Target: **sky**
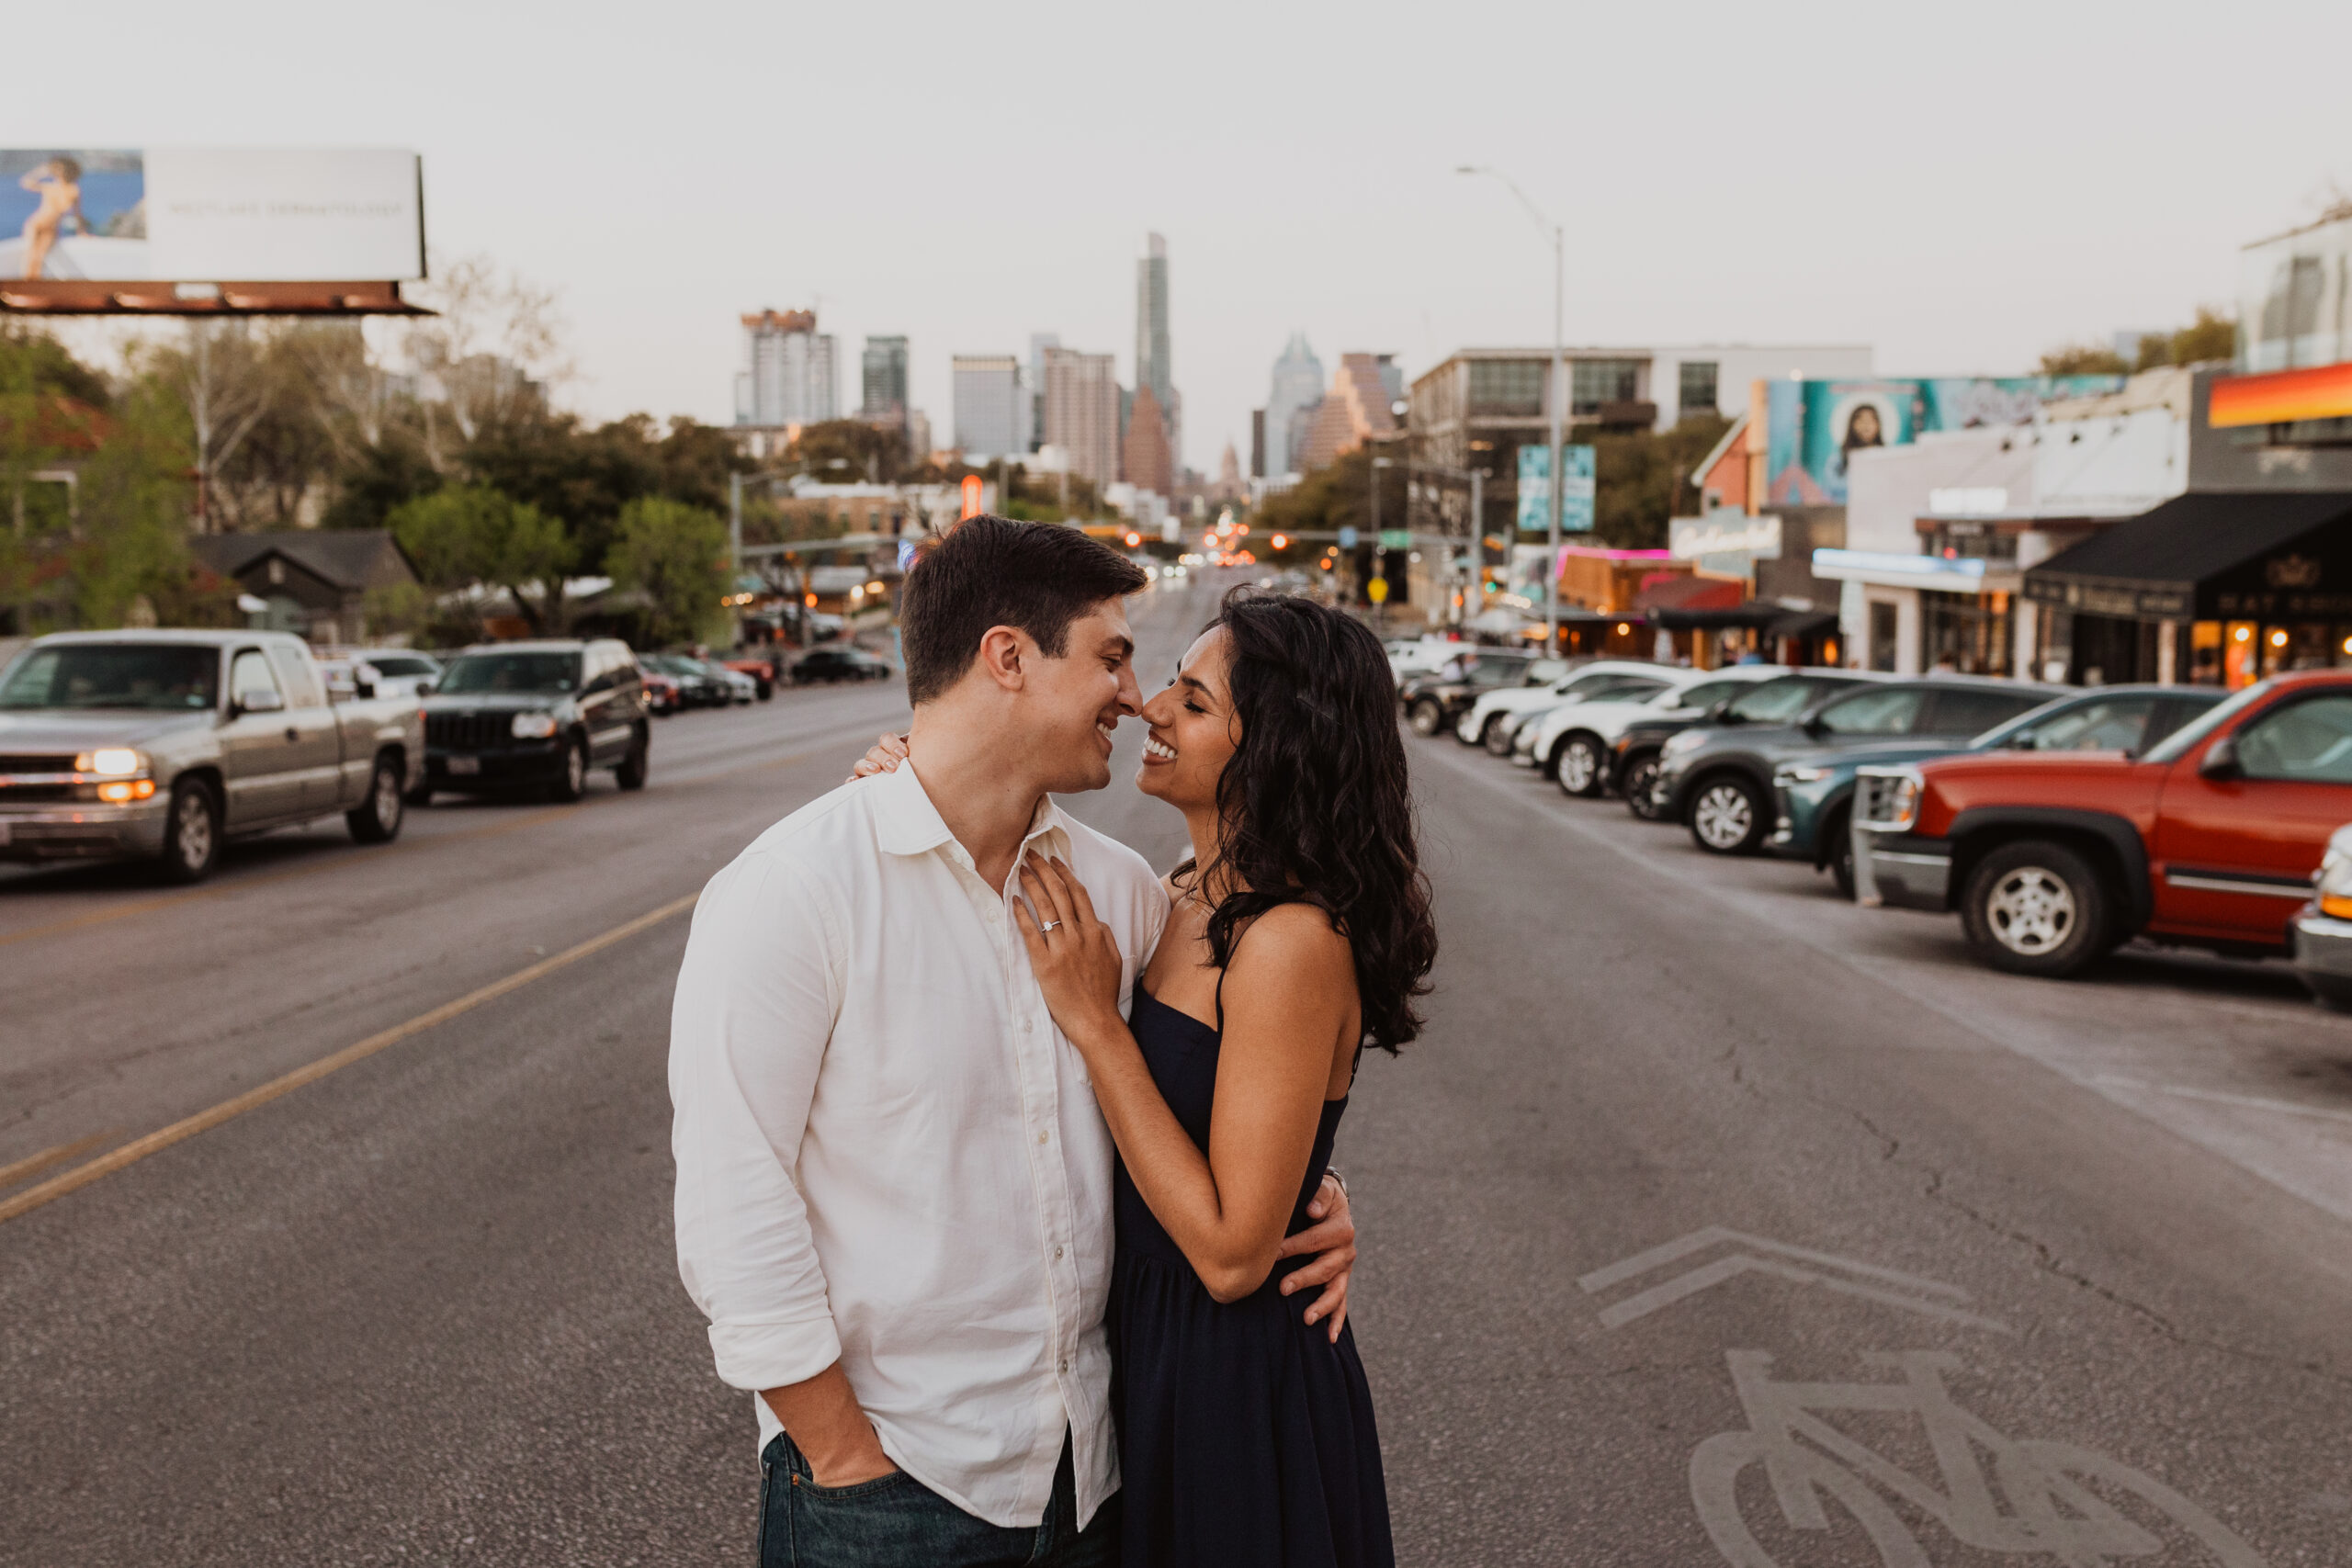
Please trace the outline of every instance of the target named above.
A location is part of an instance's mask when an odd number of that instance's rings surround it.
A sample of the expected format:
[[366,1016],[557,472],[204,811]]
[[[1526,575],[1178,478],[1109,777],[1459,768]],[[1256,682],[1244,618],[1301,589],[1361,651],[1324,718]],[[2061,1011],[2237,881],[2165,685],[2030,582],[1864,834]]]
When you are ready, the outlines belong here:
[[1034,331],[1134,367],[1136,263],[1153,230],[1170,245],[1174,379],[1185,401],[1185,462],[1212,473],[1227,439],[1248,463],[1250,418],[1288,334],[1303,330],[1329,370],[1342,351],[1391,352],[1416,377],[1462,345],[1549,344],[1553,310],[1550,243],[1501,184],[1454,173],[1464,163],[1499,167],[1565,231],[1570,344],[1869,343],[1882,374],[2019,373],[2052,344],[2185,322],[2199,304],[2231,305],[2240,245],[2308,220],[2352,173],[2341,63],[2352,51],[2352,6],[2335,3],[2110,4],[1557,6],[1052,5],[441,4],[368,8],[217,0],[192,27],[186,7],[122,0],[46,67],[15,71],[0,101],[0,146],[398,146],[424,155],[428,241],[436,256],[481,255],[558,295],[574,370],[559,399],[598,418],[639,410],[729,422],[744,310],[813,307],[839,344],[843,409],[858,402],[857,354],[867,333],[910,336],[914,400],[948,440],[952,354],[1023,353]]

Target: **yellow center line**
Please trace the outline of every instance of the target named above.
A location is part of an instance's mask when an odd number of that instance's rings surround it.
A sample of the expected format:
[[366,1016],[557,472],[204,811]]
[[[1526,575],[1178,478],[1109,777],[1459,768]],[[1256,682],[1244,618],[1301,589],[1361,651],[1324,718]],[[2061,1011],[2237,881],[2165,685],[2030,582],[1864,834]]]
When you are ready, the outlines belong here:
[[46,1169],[77,1156],[118,1135],[118,1131],[103,1131],[68,1143],[56,1145],[0,1168],[0,1188],[12,1186]]
[[281,1076],[240,1095],[137,1139],[0,1202],[0,1223],[6,1223],[187,1138],[215,1127],[409,1038],[430,1030],[692,908],[700,896],[698,892],[673,901],[478,989]]

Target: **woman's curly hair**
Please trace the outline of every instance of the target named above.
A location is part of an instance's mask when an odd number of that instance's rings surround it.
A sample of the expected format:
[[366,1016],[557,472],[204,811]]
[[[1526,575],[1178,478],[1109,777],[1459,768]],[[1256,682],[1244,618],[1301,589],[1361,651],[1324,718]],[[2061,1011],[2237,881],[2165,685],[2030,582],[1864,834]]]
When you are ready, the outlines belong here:
[[1238,934],[1257,916],[1281,904],[1302,902],[1322,908],[1351,947],[1365,1043],[1393,1051],[1417,1037],[1422,1021],[1413,1002],[1427,992],[1437,945],[1428,881],[1419,866],[1408,767],[1395,713],[1395,683],[1384,649],[1371,629],[1340,612],[1298,597],[1253,595],[1245,587],[1225,596],[1216,623],[1228,635],[1230,697],[1241,729],[1238,748],[1221,773],[1216,795],[1223,832],[1217,879],[1232,889],[1215,906],[1206,929],[1216,966],[1228,964]]

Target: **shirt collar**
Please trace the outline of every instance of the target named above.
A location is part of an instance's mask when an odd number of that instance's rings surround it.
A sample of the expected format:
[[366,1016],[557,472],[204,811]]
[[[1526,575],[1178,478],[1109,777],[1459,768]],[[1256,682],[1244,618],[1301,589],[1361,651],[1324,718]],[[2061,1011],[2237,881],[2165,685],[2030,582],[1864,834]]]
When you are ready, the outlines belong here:
[[[888,853],[909,856],[920,855],[953,840],[953,835],[920,780],[911,759],[904,759],[896,770],[877,777],[874,812],[877,844]],[[1048,833],[1059,830],[1066,847],[1069,840],[1067,818],[1049,795],[1041,800],[1023,841],[1024,845]]]

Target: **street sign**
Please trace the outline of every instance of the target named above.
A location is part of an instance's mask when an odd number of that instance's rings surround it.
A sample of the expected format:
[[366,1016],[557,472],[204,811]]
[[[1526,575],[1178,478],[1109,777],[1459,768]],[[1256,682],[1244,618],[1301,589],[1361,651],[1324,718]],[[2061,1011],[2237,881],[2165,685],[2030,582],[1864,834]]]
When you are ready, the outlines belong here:
[[1358,532],[1353,526],[1342,526],[1338,531],[1338,546],[1344,550],[1352,550],[1358,543]]
[[[1571,445],[1563,446],[1563,466],[1566,475],[1560,527],[1564,533],[1592,532],[1595,521],[1595,448],[1588,445]],[[1518,448],[1517,527],[1523,532],[1549,532],[1549,450],[1544,445],[1531,444]]]
[[1410,530],[1394,530],[1385,529],[1379,532],[1379,547],[1384,550],[1408,550],[1413,543]]

